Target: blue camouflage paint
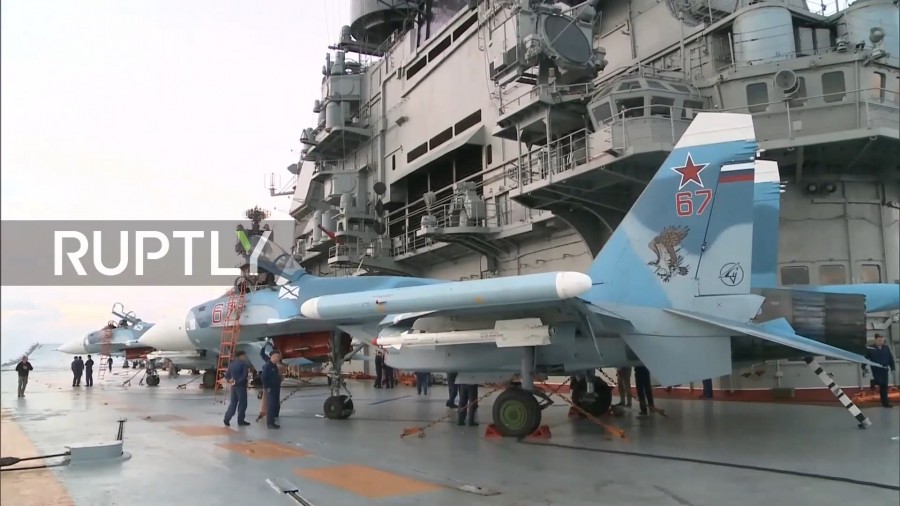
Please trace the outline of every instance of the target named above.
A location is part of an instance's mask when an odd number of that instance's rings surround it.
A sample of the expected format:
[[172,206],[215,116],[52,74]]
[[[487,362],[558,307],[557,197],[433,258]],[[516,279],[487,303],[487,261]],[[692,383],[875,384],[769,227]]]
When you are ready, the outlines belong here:
[[[695,277],[702,245],[714,241],[723,230],[721,226],[708,230],[712,207],[716,205],[717,199],[715,194],[704,213],[698,216],[699,198],[692,199],[695,210],[693,216],[681,217],[676,214],[676,194],[680,191],[711,189],[715,192],[722,164],[750,162],[755,158],[756,142],[751,140],[677,148],[673,150],[596,258],[588,273],[596,286],[581,298],[596,304],[606,303],[661,308],[672,307],[671,294],[679,292],[696,295],[696,289],[685,289],[686,285],[696,284]],[[678,246],[683,259],[680,266],[688,269],[686,274],[675,273],[666,283],[661,283],[661,277],[648,265],[656,256],[647,241],[640,240],[648,236],[652,240],[659,232],[670,226],[689,228],[687,234]],[[695,164],[708,164],[701,172],[703,187],[691,181],[679,191],[682,176],[670,168],[683,165],[689,153]],[[742,215],[740,208],[741,202],[723,202],[715,213]],[[750,200],[743,205],[749,208]]]

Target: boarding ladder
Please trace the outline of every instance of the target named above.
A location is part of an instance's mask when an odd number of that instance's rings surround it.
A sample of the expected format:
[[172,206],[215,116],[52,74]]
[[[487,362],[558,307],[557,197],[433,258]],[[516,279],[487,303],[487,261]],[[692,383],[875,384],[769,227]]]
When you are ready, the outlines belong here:
[[111,356],[111,344],[113,332],[113,329],[105,329],[101,331],[101,343],[99,362],[98,380],[103,380],[108,369],[107,361]]
[[224,390],[224,376],[233,357],[240,333],[240,317],[244,308],[247,283],[242,279],[230,292],[229,299],[225,309],[222,324],[222,331],[216,373],[216,381],[214,389],[213,402],[220,402],[224,403],[224,399],[219,399],[218,395],[220,391]]

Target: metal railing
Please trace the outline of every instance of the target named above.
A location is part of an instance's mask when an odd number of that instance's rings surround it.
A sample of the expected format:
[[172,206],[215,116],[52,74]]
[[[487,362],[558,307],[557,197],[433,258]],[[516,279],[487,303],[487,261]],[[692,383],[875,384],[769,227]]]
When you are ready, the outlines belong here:
[[[856,128],[867,129],[885,124],[900,128],[900,94],[881,88],[866,88],[857,90],[801,97],[791,97],[778,101],[720,109],[699,109],[649,104],[620,111],[611,119],[603,123],[604,128],[592,134],[585,128],[541,147],[535,148],[515,158],[490,169],[467,177],[463,181],[483,177],[475,183],[478,188],[503,180],[506,191],[541,180],[553,181],[554,176],[574,169],[604,155],[608,149],[624,151],[648,142],[675,144],[698,112],[749,112],[750,107],[766,107],[766,111],[754,113],[760,115],[784,112],[784,133],[789,139],[795,136],[794,120],[801,112],[838,106],[858,106]],[[395,257],[413,253],[436,242],[429,238],[417,236],[422,216],[427,214],[423,199],[418,199],[391,214],[390,224],[405,223],[408,228],[403,233],[391,236],[390,254]],[[511,223],[514,203],[507,199],[502,209],[496,204],[488,202],[488,226],[500,226]],[[665,136],[659,136],[661,130],[630,129],[629,124],[646,123],[648,119],[668,122]],[[449,208],[452,198],[452,184],[435,193],[451,193],[433,204],[432,210],[438,209],[436,216],[449,216],[442,209]],[[828,97],[840,97],[841,100],[826,102]],[[802,106],[791,106],[792,102],[804,101]],[[873,113],[879,108],[887,113],[879,115]],[[654,111],[665,111],[665,114],[648,114]],[[445,218],[439,218],[439,225]],[[634,115],[640,110],[641,116]]]
[[[694,117],[691,113],[704,112],[733,112],[750,113],[750,109],[765,107],[765,110],[752,112],[756,115],[768,115],[784,112],[784,132],[790,139],[796,135],[794,123],[796,115],[804,111],[816,110],[838,106],[858,106],[855,129],[870,129],[875,127],[874,120],[894,126],[900,127],[900,94],[881,88],[863,88],[863,89],[800,97],[794,96],[781,100],[721,109],[703,110],[671,106],[652,105],[648,104],[619,111],[613,118],[602,124],[609,127],[612,149],[624,151],[644,141],[658,142],[665,140],[675,144]],[[635,136],[635,132],[629,130],[628,123],[645,122],[649,119],[666,119],[670,124],[670,139],[663,139],[656,136]],[[646,114],[652,108],[669,109],[669,114]],[[884,110],[890,113],[873,118],[873,111],[878,109]],[[791,106],[791,102],[797,102],[803,100],[803,105]],[[831,101],[825,101],[831,97],[838,99]],[[642,115],[635,115],[639,110]]]
[[526,90],[505,100],[504,94],[500,94],[500,110],[501,114],[516,110],[535,101],[545,94],[551,97],[576,96],[582,96],[592,93],[595,88],[593,82],[567,85],[543,84],[535,86],[526,86]]
[[[666,142],[675,144],[698,112],[749,112],[750,108],[765,107],[766,111],[753,113],[758,115],[784,112],[784,134],[791,139],[796,133],[794,122],[801,111],[817,110],[837,105],[852,106],[858,103],[860,112],[857,116],[856,128],[869,129],[886,124],[900,129],[900,94],[881,88],[864,88],[864,89],[800,97],[792,97],[782,100],[722,109],[699,109],[653,104],[648,104],[619,111],[615,116],[603,123],[604,128],[591,134],[585,129],[577,131],[546,146],[536,148],[502,165],[503,171],[513,189],[540,180],[552,181],[554,176],[572,169],[602,155],[606,150],[603,146],[622,152],[643,144]],[[660,135],[661,130],[643,129],[631,129],[628,125],[646,124],[648,120],[660,120],[668,123],[665,136]],[[791,102],[804,101],[803,105],[792,107]],[[882,109],[887,114],[875,115],[874,111]],[[829,97],[837,97],[841,100],[825,101]]]

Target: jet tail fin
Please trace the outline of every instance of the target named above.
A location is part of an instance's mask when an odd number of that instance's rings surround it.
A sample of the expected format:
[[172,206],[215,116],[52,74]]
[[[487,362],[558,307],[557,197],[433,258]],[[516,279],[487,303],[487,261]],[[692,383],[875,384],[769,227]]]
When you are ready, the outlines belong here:
[[753,232],[751,285],[755,288],[777,288],[777,270],[780,230],[780,208],[782,188],[778,164],[774,161],[757,160],[756,165],[754,187],[754,225]]
[[688,298],[699,295],[749,293],[752,245],[754,177],[757,146],[752,118],[749,114],[701,113],[694,120],[597,257],[589,272],[595,287],[582,298],[592,302],[657,307],[685,306]]

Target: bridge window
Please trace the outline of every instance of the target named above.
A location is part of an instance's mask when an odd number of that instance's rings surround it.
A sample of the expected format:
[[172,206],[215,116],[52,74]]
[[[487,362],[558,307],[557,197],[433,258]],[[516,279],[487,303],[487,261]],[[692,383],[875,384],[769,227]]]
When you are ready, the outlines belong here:
[[654,88],[656,89],[669,91],[662,84],[662,83],[652,80],[647,80],[646,82],[650,88]]
[[781,268],[781,283],[783,286],[796,285],[804,285],[809,284],[809,272],[807,266],[786,266]]
[[633,97],[631,98],[627,98],[616,100],[616,106],[618,111],[624,118],[639,117],[644,116],[644,97]]
[[861,283],[880,283],[882,282],[880,265],[876,264],[863,264],[860,269],[861,279]]
[[689,100],[684,100],[684,103],[681,115],[681,119],[693,119],[696,113],[702,111],[704,107],[704,103],[699,101]]
[[834,71],[822,74],[821,78],[824,97],[823,98],[826,103],[839,102],[843,100],[846,91],[843,71]]
[[627,91],[641,89],[641,85],[639,81],[626,81],[621,83],[617,91]]
[[687,87],[682,85],[671,83],[668,85],[677,91],[687,94],[691,93],[691,90]]
[[819,266],[819,284],[825,285],[844,284],[846,283],[846,273],[843,265],[837,264],[827,264]]
[[766,111],[768,107],[768,85],[765,83],[754,83],[746,86],[746,94],[749,113],[757,113]]
[[593,109],[592,113],[594,118],[598,125],[601,125],[607,122],[612,116],[611,106],[609,102],[603,102]]
[[880,102],[883,102],[885,100],[886,90],[886,85],[887,81],[886,74],[882,72],[873,72],[872,93],[873,97]]
[[650,116],[659,116],[667,118],[671,117],[671,108],[674,104],[674,99],[666,97],[651,97],[650,102],[651,105],[650,110]]

